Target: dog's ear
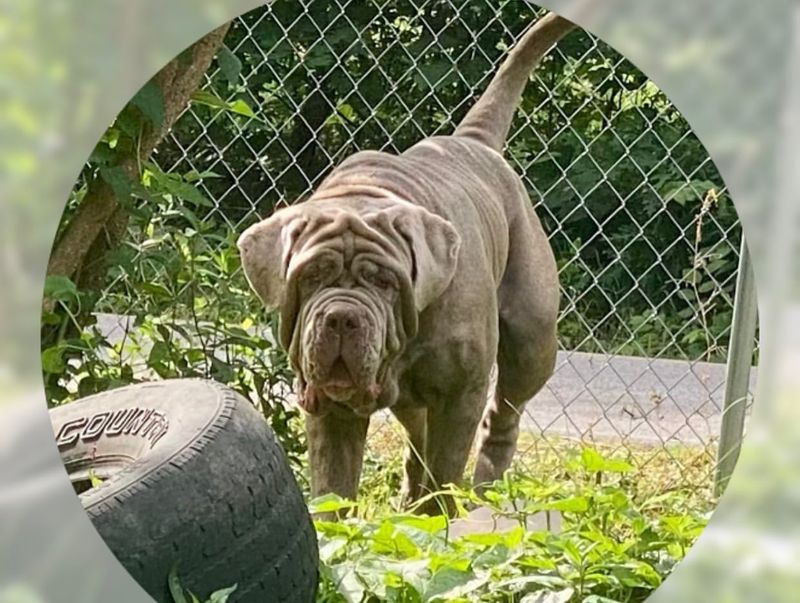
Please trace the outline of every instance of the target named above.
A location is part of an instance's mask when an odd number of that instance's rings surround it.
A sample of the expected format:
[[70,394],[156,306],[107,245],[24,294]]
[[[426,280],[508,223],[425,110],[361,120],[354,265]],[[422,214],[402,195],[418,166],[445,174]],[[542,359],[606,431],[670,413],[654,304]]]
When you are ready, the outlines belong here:
[[395,213],[393,221],[394,227],[406,242],[411,253],[411,279],[416,310],[421,311],[443,294],[453,279],[456,269],[461,240],[454,226],[447,220],[421,207],[409,205],[401,208]]
[[287,271],[298,240],[308,223],[308,219],[293,208],[288,208],[277,212],[270,217],[248,228],[239,238],[237,242],[245,275],[251,287],[269,310],[281,308],[286,300],[287,290]]

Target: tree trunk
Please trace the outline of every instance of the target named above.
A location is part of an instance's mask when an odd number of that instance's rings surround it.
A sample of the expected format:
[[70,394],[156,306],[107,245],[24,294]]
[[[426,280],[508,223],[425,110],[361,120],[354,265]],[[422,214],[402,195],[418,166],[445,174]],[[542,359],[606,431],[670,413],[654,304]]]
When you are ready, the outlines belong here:
[[[108,249],[114,248],[127,227],[127,215],[112,187],[100,177],[91,182],[84,198],[61,236],[54,246],[47,268],[47,275],[77,277],[86,263],[94,265],[80,280],[90,286],[99,282],[95,273]],[[152,80],[160,92],[163,100],[163,119],[158,128],[149,123],[144,127],[137,152],[133,152],[121,159],[118,165],[129,179],[138,181],[140,164],[147,160],[189,103],[192,95],[199,87],[230,26],[228,23],[210,32],[165,66]]]

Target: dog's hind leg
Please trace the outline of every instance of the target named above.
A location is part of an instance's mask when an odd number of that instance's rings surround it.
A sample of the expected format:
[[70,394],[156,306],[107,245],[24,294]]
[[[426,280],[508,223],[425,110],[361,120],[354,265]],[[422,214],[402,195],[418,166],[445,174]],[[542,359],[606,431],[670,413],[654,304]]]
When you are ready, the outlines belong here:
[[488,484],[500,478],[511,463],[516,447],[521,416],[526,402],[540,390],[553,371],[557,349],[556,332],[559,293],[556,267],[551,248],[531,207],[527,207],[516,223],[512,223],[508,264],[498,292],[499,342],[497,361],[497,381],[493,398],[488,404],[481,423],[479,452],[473,480],[474,486],[479,493]]

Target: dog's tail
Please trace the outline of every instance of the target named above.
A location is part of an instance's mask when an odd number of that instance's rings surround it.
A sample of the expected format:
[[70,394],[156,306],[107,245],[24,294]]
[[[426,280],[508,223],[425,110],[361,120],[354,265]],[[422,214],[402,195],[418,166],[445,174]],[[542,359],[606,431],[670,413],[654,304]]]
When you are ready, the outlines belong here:
[[455,130],[454,135],[473,138],[498,151],[502,151],[513,117],[530,74],[545,54],[554,44],[575,27],[573,23],[553,13],[549,13],[534,24],[523,36],[511,51],[483,94],[469,111]]

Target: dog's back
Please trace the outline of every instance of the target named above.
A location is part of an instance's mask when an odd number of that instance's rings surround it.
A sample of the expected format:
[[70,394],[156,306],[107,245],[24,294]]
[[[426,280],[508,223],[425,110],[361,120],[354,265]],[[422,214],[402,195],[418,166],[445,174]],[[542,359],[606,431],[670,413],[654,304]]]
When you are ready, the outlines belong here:
[[[467,246],[462,247],[463,260],[480,271],[483,257],[490,258],[484,267],[498,285],[501,278],[508,249],[509,229],[521,219],[532,220],[536,229],[540,228],[538,220],[528,207],[530,203],[519,177],[501,157],[511,122],[530,74],[553,45],[576,26],[556,13],[549,13],[534,24],[512,49],[485,91],[459,124],[452,135],[426,138],[399,155],[375,151],[363,151],[350,156],[327,177],[312,198],[326,196],[332,187],[344,190],[365,185],[383,188],[412,203],[421,205],[454,223],[464,237],[482,242],[483,251],[479,253]],[[469,229],[476,230],[470,238]]]

